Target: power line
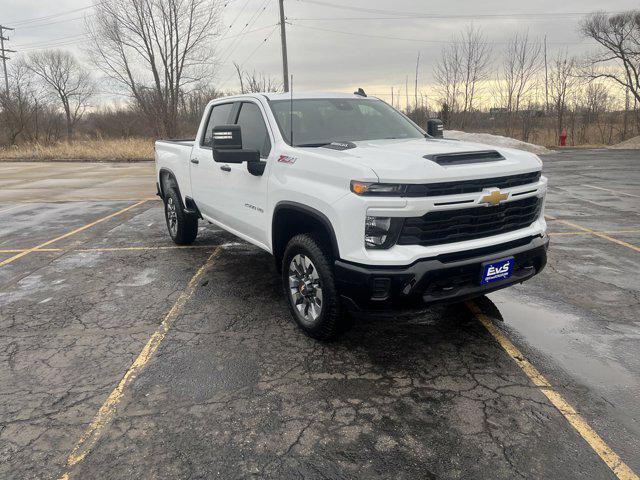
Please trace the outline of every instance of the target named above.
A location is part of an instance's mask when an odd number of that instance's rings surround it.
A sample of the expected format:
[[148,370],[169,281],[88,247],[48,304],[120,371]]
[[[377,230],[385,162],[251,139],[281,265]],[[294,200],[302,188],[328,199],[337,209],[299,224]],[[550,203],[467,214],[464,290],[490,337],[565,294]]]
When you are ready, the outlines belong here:
[[[73,45],[83,42],[81,41],[89,35],[85,33],[80,34],[58,37],[46,40],[41,40],[39,41],[16,45],[16,47],[20,47],[24,50],[38,50],[56,46]],[[265,30],[279,24],[276,24],[267,25],[262,27],[247,31],[241,34],[229,36],[216,40],[220,42],[231,40],[238,37]]]
[[[261,47],[265,45],[273,34],[278,28],[280,24],[276,24],[269,34],[259,43],[256,47],[242,62],[238,64],[240,68],[245,65],[257,52]],[[235,74],[233,71],[222,83],[220,88],[224,87]]]
[[40,50],[44,50],[63,47],[79,45],[85,43],[85,40],[80,39],[80,40],[65,41],[57,43],[25,48],[21,50],[25,52]]
[[[345,31],[312,26],[306,25],[294,24],[294,26],[301,28],[348,35],[372,38],[376,38],[393,40],[437,44],[443,44],[460,43],[450,40],[429,40],[413,38],[388,36],[385,35],[369,34],[350,31]],[[578,44],[583,45],[588,42],[577,41],[575,42],[548,42],[550,45],[554,43],[560,45]],[[482,42],[482,44],[491,45],[499,45],[508,44],[508,41],[502,41],[500,42]]]
[[72,18],[68,19],[59,20],[51,22],[31,24],[20,28],[20,31],[39,28],[52,25],[69,22],[82,19],[89,18],[96,15],[91,13],[90,15],[86,15]]
[[[587,15],[594,12],[557,12],[553,13],[549,12],[532,13],[522,12],[524,13],[486,14],[481,13],[477,14],[426,14],[423,12],[415,12],[397,11],[359,7],[344,5],[318,0],[298,0],[302,2],[346,10],[376,14],[389,15],[395,17],[409,17],[413,18],[417,17],[426,18],[443,18],[447,19],[454,18],[469,18],[473,19],[482,18],[498,18],[529,17],[535,16],[544,17],[551,17],[556,18],[560,16],[580,16]],[[617,13],[615,12],[603,12],[606,13]]]
[[226,63],[233,54],[237,48],[242,42],[244,35],[246,35],[245,29],[255,24],[260,17],[264,12],[270,0],[264,0],[264,2],[260,5],[259,9],[254,12],[249,19],[242,28],[238,35],[238,40],[228,47],[227,52],[224,59],[221,63]]
[[16,47],[30,47],[43,45],[44,46],[53,42],[57,42],[61,40],[67,40],[73,38],[78,38],[85,37],[88,35],[84,33],[80,34],[68,35],[67,36],[52,38],[47,40],[43,40],[22,44],[17,44]]
[[[475,20],[477,21],[502,19],[507,20],[521,20],[531,22],[541,21],[550,22],[549,18],[545,16],[538,16],[534,15],[511,16],[482,16],[478,17],[473,15],[411,15],[387,17],[310,17],[292,18],[289,20],[298,21],[368,21],[393,20]],[[574,17],[560,17],[553,19],[559,21],[574,21]]]
[[101,2],[94,5],[61,12],[40,17],[35,17],[13,21],[12,24],[15,26],[19,26],[31,23],[48,20],[59,17],[85,10],[91,9],[105,2]]
[[224,32],[222,37],[224,38],[226,35],[232,28],[235,23],[244,11],[250,0],[246,0],[245,2],[234,19],[230,24],[226,31]]

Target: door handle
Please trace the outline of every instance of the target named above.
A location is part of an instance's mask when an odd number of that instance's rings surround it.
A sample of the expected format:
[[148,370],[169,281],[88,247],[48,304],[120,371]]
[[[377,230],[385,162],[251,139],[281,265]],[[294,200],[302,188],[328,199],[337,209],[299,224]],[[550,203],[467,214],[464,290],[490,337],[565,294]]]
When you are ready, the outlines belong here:
[[219,168],[224,171],[229,172],[231,171],[231,167],[228,165],[223,165]]
[[199,160],[197,158],[193,158],[189,161],[191,161],[191,163],[195,164],[199,164]]

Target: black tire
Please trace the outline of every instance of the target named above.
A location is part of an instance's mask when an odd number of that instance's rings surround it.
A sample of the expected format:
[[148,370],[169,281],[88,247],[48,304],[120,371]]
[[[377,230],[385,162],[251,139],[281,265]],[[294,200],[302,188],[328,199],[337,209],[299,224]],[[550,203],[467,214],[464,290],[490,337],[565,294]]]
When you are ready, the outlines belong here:
[[[179,195],[175,188],[169,188],[165,195],[164,202],[165,218],[168,230],[173,242],[179,245],[188,245],[193,243],[197,237],[198,229],[198,218],[194,215],[190,215],[184,212],[181,200]],[[172,218],[176,220],[174,225]]]
[[[282,275],[284,291],[291,314],[298,326],[309,336],[315,339],[323,341],[331,340],[344,331],[341,327],[342,312],[340,298],[336,290],[332,265],[333,260],[328,248],[316,237],[309,234],[300,234],[293,237],[288,243],[283,256],[282,265]],[[299,271],[294,272],[295,279],[291,282],[297,282],[293,288],[290,282],[290,268],[294,268],[292,261],[296,258],[298,262],[303,257],[310,261],[311,271],[316,273],[317,279],[306,283],[298,278]],[[316,293],[320,290],[321,302],[318,310],[318,298],[309,293],[310,289]],[[317,318],[311,318],[314,313],[318,313]]]

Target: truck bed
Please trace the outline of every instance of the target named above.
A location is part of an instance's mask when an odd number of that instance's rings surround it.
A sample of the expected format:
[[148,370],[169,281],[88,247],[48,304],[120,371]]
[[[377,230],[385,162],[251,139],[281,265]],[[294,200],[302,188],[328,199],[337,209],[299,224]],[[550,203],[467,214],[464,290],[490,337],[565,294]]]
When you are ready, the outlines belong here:
[[171,139],[167,140],[159,140],[155,142],[155,154],[157,173],[160,174],[161,170],[167,170],[174,176],[180,188],[180,192],[183,197],[190,195],[190,168],[189,164],[192,148],[195,142],[194,139]]

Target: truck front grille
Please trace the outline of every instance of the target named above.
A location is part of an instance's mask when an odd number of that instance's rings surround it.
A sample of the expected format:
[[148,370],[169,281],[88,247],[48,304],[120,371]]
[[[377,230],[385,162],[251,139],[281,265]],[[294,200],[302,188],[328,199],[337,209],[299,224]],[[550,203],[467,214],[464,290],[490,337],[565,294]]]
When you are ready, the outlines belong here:
[[537,219],[541,211],[542,199],[536,196],[487,207],[482,206],[471,208],[430,212],[421,217],[412,217],[406,218],[397,243],[401,245],[416,245],[429,246],[470,240],[509,232],[528,227]]
[[439,196],[481,192],[487,188],[497,188],[502,189],[531,184],[538,182],[541,176],[541,171],[536,171],[528,173],[499,177],[452,182],[448,182],[425,184],[412,184],[408,185],[405,196],[410,197],[416,197]]

